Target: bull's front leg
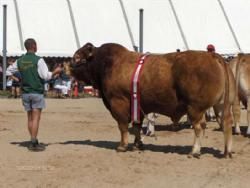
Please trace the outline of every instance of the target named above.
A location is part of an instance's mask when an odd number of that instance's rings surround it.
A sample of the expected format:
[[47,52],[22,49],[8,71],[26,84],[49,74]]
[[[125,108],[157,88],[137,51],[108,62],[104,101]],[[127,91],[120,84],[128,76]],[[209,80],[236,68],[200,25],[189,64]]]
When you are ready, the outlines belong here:
[[117,147],[117,151],[119,152],[123,152],[127,151],[128,147],[128,124],[126,123],[118,123],[119,128],[121,136],[121,140],[119,146]]
[[129,121],[129,114],[130,110],[129,105],[130,104],[127,98],[112,98],[110,101],[111,113],[112,115],[116,120],[117,121],[121,136],[121,138],[118,148],[117,146],[117,151],[119,152],[123,152],[127,151],[128,147],[128,135],[129,135],[128,131]]
[[135,137],[134,143],[133,146],[133,150],[143,150],[143,143],[141,139],[141,133],[142,123],[133,123],[133,130]]
[[225,110],[224,113],[224,122],[223,120],[224,134],[225,145],[224,156],[225,158],[229,157],[232,158],[232,125],[233,121],[232,120],[232,116],[230,110]]

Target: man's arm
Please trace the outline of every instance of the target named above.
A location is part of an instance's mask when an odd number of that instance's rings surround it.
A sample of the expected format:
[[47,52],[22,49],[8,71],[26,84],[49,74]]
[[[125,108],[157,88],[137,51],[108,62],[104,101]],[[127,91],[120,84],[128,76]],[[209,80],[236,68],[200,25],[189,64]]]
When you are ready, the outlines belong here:
[[41,78],[45,80],[48,80],[52,78],[53,75],[54,77],[54,75],[59,73],[63,70],[59,67],[57,68],[52,72],[49,71],[47,66],[44,60],[43,59],[42,57],[40,60],[39,58],[38,65],[38,73]]
[[17,76],[12,75],[11,78],[17,82],[21,81],[18,79],[20,78],[15,77]]

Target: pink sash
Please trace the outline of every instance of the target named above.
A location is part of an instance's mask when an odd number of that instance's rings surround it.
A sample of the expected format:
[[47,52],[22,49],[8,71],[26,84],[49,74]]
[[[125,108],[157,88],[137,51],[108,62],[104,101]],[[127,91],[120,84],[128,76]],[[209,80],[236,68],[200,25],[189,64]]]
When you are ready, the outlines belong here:
[[132,122],[136,123],[140,123],[140,112],[141,108],[140,103],[140,95],[139,78],[140,75],[146,58],[149,54],[150,53],[145,53],[147,54],[142,55],[136,65],[134,72],[132,76],[131,89],[131,102],[132,100],[131,109],[131,114]]

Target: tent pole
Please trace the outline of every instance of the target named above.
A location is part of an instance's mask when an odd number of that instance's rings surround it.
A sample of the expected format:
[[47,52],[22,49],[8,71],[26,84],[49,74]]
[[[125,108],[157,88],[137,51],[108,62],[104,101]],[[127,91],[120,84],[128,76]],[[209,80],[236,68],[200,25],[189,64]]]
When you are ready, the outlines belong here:
[[143,12],[144,10],[143,9],[139,9],[139,52],[142,53],[143,53]]
[[239,51],[242,52],[242,49],[241,48],[235,32],[234,31],[229,19],[227,15],[223,5],[221,1],[222,0],[218,0],[218,2],[225,18],[229,28],[231,32],[235,42],[237,46]]
[[176,11],[173,4],[172,0],[169,0],[170,5],[174,15],[176,21],[180,32],[182,38],[186,49],[189,50],[189,47],[184,33],[181,25]]
[[7,5],[3,5],[3,51],[2,49],[3,57],[3,81],[2,79],[3,88],[4,92],[6,89],[6,70],[7,54],[7,41],[6,43],[7,39]]
[[14,0],[14,4],[16,13],[16,17],[18,30],[20,42],[21,50],[24,51],[24,46],[23,37],[21,23],[19,11],[18,7],[17,0]]
[[129,22],[125,8],[122,0],[119,0],[123,15],[127,28],[130,39],[133,47],[135,51],[138,51],[138,48],[135,43],[134,38],[132,33],[131,28],[129,24]]

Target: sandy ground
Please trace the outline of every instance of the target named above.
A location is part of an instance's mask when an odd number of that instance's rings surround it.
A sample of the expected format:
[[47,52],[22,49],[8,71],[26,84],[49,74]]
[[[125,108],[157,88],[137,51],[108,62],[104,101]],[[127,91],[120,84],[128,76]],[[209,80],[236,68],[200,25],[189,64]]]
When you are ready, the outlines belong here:
[[[0,187],[28,188],[33,187],[41,188],[46,187],[91,187],[95,188],[100,187],[104,188],[108,187],[117,188],[123,187],[136,188],[140,187],[147,188],[173,188],[177,187],[194,188],[215,188],[219,187],[232,188],[250,188],[250,139],[243,136],[234,136],[234,152],[233,159],[225,159],[220,157],[223,150],[223,133],[214,129],[218,127],[216,123],[209,123],[205,135],[202,140],[202,155],[200,159],[188,158],[187,155],[191,150],[193,135],[192,129],[183,127],[177,131],[172,131],[168,128],[171,123],[167,117],[161,116],[157,119],[157,139],[149,137],[144,138],[145,148],[143,152],[135,152],[117,153],[115,149],[120,139],[120,135],[116,123],[105,108],[100,99],[91,98],[83,99],[47,99],[47,108],[43,113],[40,127],[39,140],[47,145],[45,152],[31,152],[27,150],[27,142],[29,138],[26,126],[26,114],[23,109],[20,99],[1,99],[0,120]],[[246,126],[245,111],[242,118],[244,131]],[[130,135],[130,143],[133,143],[133,135]]]

